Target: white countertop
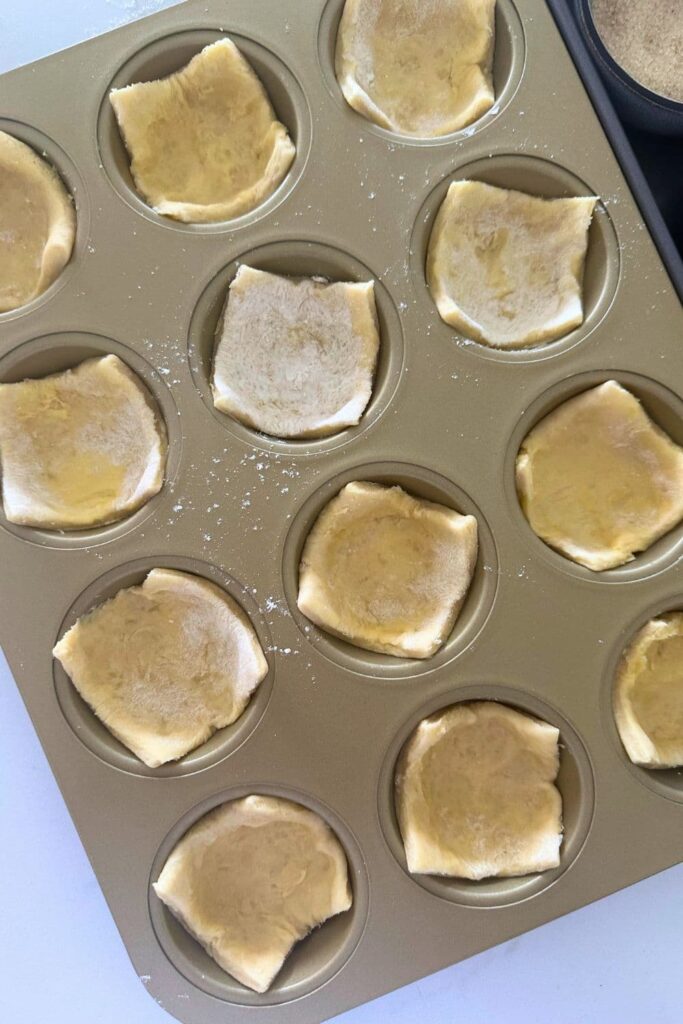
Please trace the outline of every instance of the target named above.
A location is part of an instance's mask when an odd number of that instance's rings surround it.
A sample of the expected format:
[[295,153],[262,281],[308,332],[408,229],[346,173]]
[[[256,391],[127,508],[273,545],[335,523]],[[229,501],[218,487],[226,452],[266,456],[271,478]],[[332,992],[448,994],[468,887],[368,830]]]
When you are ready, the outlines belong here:
[[[0,656],[0,908],[0,946],[2,953],[0,1020],[12,1024],[169,1024],[171,1017],[150,1000],[132,968],[5,663]],[[340,1017],[339,1024],[453,1024],[679,1024],[683,1019],[683,973],[680,950],[683,921],[683,869],[682,865]],[[133,19],[171,5],[171,0],[6,0],[0,6],[0,72],[9,69]]]

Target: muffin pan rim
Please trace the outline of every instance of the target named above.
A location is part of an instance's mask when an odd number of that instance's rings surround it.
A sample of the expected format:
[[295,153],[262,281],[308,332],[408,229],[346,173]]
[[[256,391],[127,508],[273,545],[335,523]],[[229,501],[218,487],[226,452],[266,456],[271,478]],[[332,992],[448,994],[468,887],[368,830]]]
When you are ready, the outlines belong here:
[[[551,412],[558,408],[566,401],[612,379],[622,384],[638,398],[644,393],[647,397],[642,403],[654,423],[660,427],[658,419],[651,414],[652,395],[659,398],[680,424],[680,433],[683,440],[683,400],[668,385],[640,372],[613,368],[607,370],[587,369],[555,381],[532,399],[521,414],[509,439],[505,456],[504,483],[509,513],[527,542],[527,546],[541,555],[555,570],[590,584],[594,583],[611,585],[636,583],[650,579],[673,568],[683,557],[683,518],[678,524],[630,561],[612,569],[598,571],[590,570],[557,551],[535,534],[522,510],[516,489],[515,468],[517,455],[526,436]],[[659,549],[655,555],[649,554],[655,548]]]
[[[334,56],[339,25],[345,0],[326,0],[318,21],[317,48],[319,70],[329,95],[346,113],[350,114],[359,131],[366,130],[391,145],[422,147],[426,149],[458,143],[483,131],[492,124],[513,102],[524,76],[526,63],[526,39],[523,24],[513,0],[496,0],[496,38],[500,29],[499,20],[504,26],[507,44],[511,50],[511,60],[501,92],[495,96],[493,105],[480,117],[465,127],[438,137],[414,136],[391,131],[371,121],[351,107],[344,97],[336,78]],[[495,60],[494,56],[494,86],[495,82]]]
[[[371,887],[365,857],[357,837],[341,815],[320,798],[295,787],[267,781],[256,781],[231,785],[193,805],[173,825],[159,845],[149,872],[148,891],[148,911],[155,938],[164,954],[184,978],[224,1004],[248,1007],[261,1006],[270,1007],[298,1001],[323,987],[338,974],[355,954],[363,938],[370,909]],[[207,977],[184,953],[178,951],[174,933],[183,928],[154,892],[153,885],[172,850],[185,833],[211,809],[249,795],[279,796],[292,801],[318,814],[327,823],[344,850],[354,902],[349,910],[330,918],[295,945],[267,992],[261,994],[252,992],[217,966],[195,940],[190,940],[201,963],[205,961],[212,974],[218,974],[219,982]],[[337,953],[330,958],[327,967],[291,986],[293,992],[281,988],[281,976],[296,959],[304,944],[338,919],[344,919],[347,914],[350,928]],[[236,992],[232,999],[226,995],[232,990]]]
[[159,556],[153,554],[118,564],[86,585],[71,603],[53,639],[55,645],[78,619],[104,604],[121,590],[140,585],[153,568],[177,569],[213,583],[234,599],[247,616],[258,638],[268,665],[268,672],[256,688],[243,712],[231,725],[215,731],[203,744],[194,748],[181,758],[151,769],[110,732],[80,695],[67,673],[56,658],[52,658],[53,685],[59,709],[77,740],[95,757],[114,769],[139,778],[177,779],[210,769],[235,753],[247,742],[266,714],[275,682],[275,663],[272,652],[273,646],[269,628],[258,606],[246,586],[229,573],[210,563],[176,554]]
[[[369,683],[406,682],[446,667],[472,645],[484,629],[495,607],[498,578],[498,553],[494,535],[481,509],[463,488],[430,467],[386,459],[369,463],[357,462],[326,479],[304,498],[292,520],[285,539],[282,557],[283,589],[290,613],[304,639],[326,659],[366,679]],[[466,514],[475,515],[478,526],[478,555],[470,587],[448,639],[431,657],[424,659],[394,657],[369,651],[332,635],[306,618],[297,606],[299,562],[307,537],[320,514],[348,483],[359,481],[378,482],[391,486],[391,480],[404,480],[447,496],[426,498]],[[404,490],[416,497],[425,497],[424,492],[409,486]],[[474,599],[478,603],[463,626],[462,620]],[[472,594],[476,582],[480,586],[480,595]]]
[[636,781],[659,797],[683,805],[683,764],[678,768],[669,769],[647,768],[636,764],[631,761],[622,742],[615,720],[613,701],[617,675],[623,656],[640,629],[650,620],[675,611],[683,611],[683,590],[669,597],[651,602],[622,627],[611,648],[600,685],[600,714],[604,732],[611,746],[626,770]]
[[[103,91],[98,108],[96,131],[97,150],[103,174],[116,194],[130,209],[158,227],[171,229],[191,235],[228,234],[250,226],[274,213],[298,186],[306,170],[310,156],[313,130],[310,107],[305,92],[295,73],[276,52],[250,36],[217,28],[197,27],[160,34],[140,46],[121,63]],[[291,98],[296,118],[296,139],[292,138],[292,126],[282,121],[297,150],[285,175],[273,192],[255,207],[231,219],[212,222],[183,222],[158,214],[146,201],[132,183],[128,183],[117,167],[112,151],[111,135],[116,132],[114,145],[123,152],[129,165],[129,155],[123,143],[108,97],[112,89],[148,79],[135,77],[135,71],[144,55],[152,51],[162,50],[174,40],[184,40],[192,35],[215,38],[202,43],[194,55],[211,43],[226,37],[233,41],[262,82],[262,77],[254,63],[254,58],[259,68],[268,67],[268,74],[284,81],[293,94]],[[266,90],[277,118],[278,112],[270,91]],[[188,61],[184,61],[172,70],[180,70]],[[131,81],[126,77],[132,73],[134,77]]]
[[[265,452],[294,457],[325,455],[358,441],[386,414],[400,387],[406,357],[403,325],[390,289],[376,274],[351,252],[313,238],[291,237],[273,238],[243,252],[225,264],[206,282],[192,310],[187,331],[188,362],[195,387],[208,411],[225,430],[243,443]],[[301,250],[292,257],[308,262],[307,248],[311,251],[310,261],[321,251],[328,258],[353,267],[354,275],[329,278],[330,283],[337,281],[373,281],[380,332],[380,346],[371,395],[358,424],[325,437],[304,439],[283,438],[263,433],[216,409],[213,403],[211,384],[217,344],[217,333],[221,326],[229,287],[241,265],[256,266],[277,249]],[[201,348],[202,324],[196,320],[213,320],[213,308],[221,296],[216,329],[212,332],[213,344],[208,375],[205,369]],[[383,365],[385,371],[382,381],[377,382]],[[284,253],[282,260],[290,258]]]
[[[501,910],[543,895],[547,890],[559,883],[580,856],[589,838],[595,810],[595,790],[594,771],[589,752],[575,727],[547,698],[513,684],[496,682],[468,682],[461,685],[452,686],[424,702],[407,717],[395,735],[384,756],[377,789],[377,815],[385,844],[396,864],[409,880],[437,899],[477,910]],[[395,808],[396,775],[403,750],[417,727],[426,718],[459,704],[490,701],[506,706],[558,727],[560,731],[560,775],[566,750],[577,767],[582,790],[578,803],[577,822],[570,835],[571,852],[566,856],[567,834],[564,826],[566,802],[564,795],[562,800],[563,840],[560,849],[560,866],[541,872],[507,878],[487,878],[477,882],[456,878],[444,880],[438,875],[411,874],[406,866],[400,829]],[[510,897],[496,897],[496,888],[504,888],[508,885],[510,889]]]
[[75,212],[75,235],[70,258],[58,276],[45,291],[28,302],[12,310],[0,312],[0,329],[5,325],[36,312],[59,293],[64,286],[72,282],[72,278],[76,275],[90,240],[90,200],[87,187],[81,173],[76,164],[63,148],[49,135],[28,122],[0,115],[0,130],[26,144],[57,173],[68,194]]
[[[11,367],[21,365],[20,353],[30,351],[26,358],[52,352],[57,348],[83,348],[89,352],[74,361],[70,360],[59,370],[42,373],[36,378],[19,378],[24,379],[39,379],[77,366],[88,359],[103,357],[109,354],[117,355],[137,376],[154,402],[155,408],[164,425],[167,446],[163,482],[158,492],[127,516],[113,522],[80,530],[55,530],[12,523],[7,520],[0,500],[0,529],[30,544],[45,548],[64,549],[90,548],[113,542],[141,526],[155,514],[179,476],[183,459],[182,433],[178,428],[179,412],[173,395],[156,368],[146,357],[131,346],[109,337],[84,330],[62,330],[29,338],[8,349],[0,358],[0,378],[4,378],[7,364]],[[61,339],[55,344],[47,344],[51,339]]]
[[[452,171],[437,182],[423,199],[413,223],[410,239],[409,256],[411,268],[411,285],[417,300],[431,307],[434,322],[441,334],[450,335],[451,342],[486,360],[524,366],[562,356],[588,341],[606,319],[617,298],[621,277],[621,260],[620,245],[615,225],[604,202],[597,192],[592,191],[587,183],[566,165],[535,154],[498,150],[490,156],[456,164]],[[495,347],[470,338],[442,320],[430,291],[426,275],[426,262],[434,222],[451,182],[466,180],[480,181],[496,174],[496,165],[502,165],[504,174],[506,163],[534,168],[538,174],[558,183],[558,189],[574,187],[567,197],[596,196],[598,200],[589,231],[589,243],[584,271],[589,265],[591,247],[596,245],[596,234],[611,260],[605,270],[598,297],[589,310],[584,307],[584,319],[581,325],[553,340],[537,345],[518,348]],[[581,284],[585,289],[585,272]]]

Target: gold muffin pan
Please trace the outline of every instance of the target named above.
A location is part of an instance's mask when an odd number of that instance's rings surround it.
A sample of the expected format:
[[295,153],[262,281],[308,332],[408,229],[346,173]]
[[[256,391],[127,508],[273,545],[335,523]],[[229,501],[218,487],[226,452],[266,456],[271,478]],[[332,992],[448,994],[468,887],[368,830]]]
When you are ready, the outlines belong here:
[[[683,443],[683,312],[549,12],[538,0],[498,0],[495,105],[477,124],[439,140],[407,140],[368,123],[344,103],[333,72],[334,42],[343,0],[190,0],[186,3],[1,78],[0,127],[47,154],[74,197],[79,227],[72,262],[48,291],[29,306],[0,316],[0,382],[53,373],[99,353],[114,352],[139,374],[160,405],[170,440],[167,480],[159,495],[124,522],[74,534],[32,530],[0,521],[3,574],[0,634],[9,662],[135,967],[153,997],[187,1024],[239,1021],[311,1024],[510,937],[679,861],[683,820],[683,775],[638,769],[624,755],[611,714],[611,683],[621,649],[646,618],[682,604],[683,529],[678,528],[622,568],[596,575],[553,552],[533,534],[521,512],[514,487],[514,458],[525,433],[546,413],[572,395],[613,376],[629,388],[678,443]],[[176,763],[149,770],[104,729],[51,658],[52,645],[76,618],[156,566],[192,571],[224,587],[251,616],[270,669],[242,718]],[[565,833],[559,868],[541,875],[476,882],[408,875],[393,808],[393,772],[404,742],[422,716],[469,698],[501,700],[560,728]],[[172,845],[205,810],[251,791],[288,796],[323,814],[346,849],[354,893],[353,910],[331,920],[296,947],[268,993],[257,996],[223,973],[156,899],[151,888]],[[357,479],[400,484],[411,492],[478,516],[480,548],[473,584],[454,630],[442,649],[427,661],[401,660],[360,650],[315,628],[296,610],[297,567],[305,537],[320,509],[345,483]],[[316,441],[282,441],[259,434],[214,410],[209,386],[214,335],[228,287],[241,261],[277,273],[375,281],[382,342],[373,396],[360,425]],[[298,151],[284,182],[261,207],[229,223],[191,225],[160,218],[137,196],[107,98],[110,87],[170,73],[222,33],[231,36],[259,74]],[[598,195],[585,276],[586,322],[565,337],[540,348],[504,353],[467,340],[440,320],[424,281],[425,254],[433,219],[450,181],[463,176],[547,196]]]

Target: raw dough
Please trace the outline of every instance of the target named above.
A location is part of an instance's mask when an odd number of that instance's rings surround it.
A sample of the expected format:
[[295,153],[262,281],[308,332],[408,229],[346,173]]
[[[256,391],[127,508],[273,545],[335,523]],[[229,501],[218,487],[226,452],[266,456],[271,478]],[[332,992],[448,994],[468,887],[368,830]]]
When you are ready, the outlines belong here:
[[74,369],[42,378],[0,385],[0,462],[2,466],[2,494],[5,516],[10,522],[49,529],[81,529],[121,520],[143,505],[162,488],[167,449],[165,428],[154,401],[142,382],[117,356],[109,355],[84,361]]
[[516,876],[558,867],[562,832],[562,797],[554,783],[559,769],[558,730],[553,726],[493,701],[457,704],[421,722],[406,745],[396,779],[397,812],[410,873],[447,875],[471,879]]
[[268,667],[252,625],[240,606],[218,586],[191,574],[169,569],[152,569],[142,585],[121,589],[114,597],[79,619],[54,648],[53,655],[59,660],[81,696],[114,735],[151,768],[179,758],[206,741],[215,730],[228,726],[242,714],[254,690],[265,676]]
[[438,137],[463,128],[479,118],[493,105],[495,98],[492,79],[495,0],[346,0],[337,38],[336,55],[336,76],[347,103],[369,120],[396,133],[418,137]]
[[637,399],[615,381],[609,381],[568,400],[543,419],[526,437],[517,456],[516,475],[520,502],[531,527],[540,538],[572,560],[597,572],[625,564],[671,529],[683,518],[683,450],[652,422]]
[[400,488],[355,481],[345,486],[320,514],[304,545],[300,569],[298,606],[303,614],[327,631],[365,649],[408,658],[427,658],[437,651],[448,638],[468,592],[477,558],[477,520],[444,506],[413,497]]
[[231,284],[215,359],[213,386],[215,407],[254,428],[278,437],[314,437],[332,434],[358,422],[370,398],[379,342],[373,283],[328,283],[315,279],[298,280],[267,273],[242,265]]
[[436,217],[428,247],[427,270],[428,285],[442,319],[467,336],[492,347],[511,349],[533,346],[559,338],[583,323],[583,272],[588,243],[588,231],[597,199],[591,198],[545,199],[472,181],[453,181]]
[[184,68],[164,79],[134,84],[111,92],[110,98],[126,147],[131,157],[131,172],[137,189],[157,213],[185,222],[211,222],[229,219],[252,210],[274,192],[292,163],[296,151],[284,125],[277,121],[267,93],[253,69],[230,39],[224,38],[204,48]]
[[204,816],[183,836],[170,855],[154,888],[156,893],[220,966],[247,987],[261,993],[268,989],[294,945],[330,917],[348,910],[352,904],[345,853],[333,832],[318,815],[300,805],[278,797],[253,795],[224,804]]
[[619,734],[629,757],[633,763],[650,768],[671,768],[683,765],[683,612],[674,612],[649,621],[638,633],[625,652],[618,671],[614,695],[614,711]]
[[70,259],[75,237],[75,213],[70,197],[57,173],[26,144],[0,130],[0,313],[21,307],[43,293],[59,275]]

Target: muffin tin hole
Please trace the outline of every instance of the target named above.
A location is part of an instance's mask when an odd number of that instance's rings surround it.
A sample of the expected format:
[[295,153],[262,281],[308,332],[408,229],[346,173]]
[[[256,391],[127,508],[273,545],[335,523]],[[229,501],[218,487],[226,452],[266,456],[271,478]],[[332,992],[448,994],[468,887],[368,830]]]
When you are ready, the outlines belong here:
[[266,710],[273,687],[274,667],[268,651],[272,646],[270,635],[254,601],[242,586],[233,578],[212,565],[191,558],[161,555],[142,558],[115,568],[89,585],[74,602],[65,617],[55,638],[55,644],[79,618],[113,597],[122,589],[141,584],[153,568],[177,569],[209,580],[231,595],[247,614],[269,662],[269,670],[241,716],[231,725],[214,733],[206,742],[177,761],[154,768],[148,767],[114,737],[81,697],[59,662],[53,658],[53,677],[57,699],[64,717],[78,739],[98,758],[113,767],[133,775],[155,778],[166,778],[184,776],[200,771],[223,760],[245,742],[257,726]]
[[[541,893],[554,884],[571,866],[581,852],[591,827],[594,807],[594,783],[590,759],[578,734],[562,715],[553,708],[534,696],[506,686],[481,684],[460,687],[432,700],[413,714],[395,737],[387,752],[380,776],[378,799],[379,819],[386,843],[398,864],[416,884],[437,897],[462,906],[488,908],[509,906]],[[476,881],[442,876],[409,874],[395,808],[395,774],[404,746],[422,719],[456,704],[475,700],[493,700],[546,721],[560,730],[560,769],[556,782],[562,796],[564,833],[560,852],[561,862],[558,867],[541,873],[511,878],[493,878]]]
[[561,571],[585,581],[613,584],[645,579],[665,570],[675,563],[683,552],[683,521],[631,561],[617,568],[596,572],[575,563],[550,547],[533,532],[521,508],[516,490],[515,465],[517,454],[526,436],[545,416],[571,398],[611,379],[616,380],[638,398],[653,421],[659,426],[679,445],[683,446],[683,401],[662,384],[639,374],[615,369],[609,370],[594,370],[575,375],[552,386],[528,406],[512,434],[506,457],[504,486],[510,511],[527,541],[539,555]]
[[440,319],[426,280],[426,262],[429,242],[435,218],[452,181],[470,179],[502,188],[516,190],[544,198],[569,198],[596,194],[574,174],[558,165],[537,157],[508,154],[500,154],[477,160],[460,167],[435,187],[422,205],[414,225],[410,243],[412,279],[417,290],[425,295],[432,308],[435,321],[447,337],[466,345],[478,354],[488,359],[520,363],[539,361],[566,352],[590,335],[607,313],[615,296],[620,276],[620,251],[614,226],[603,203],[598,201],[588,235],[588,245],[583,282],[584,321],[580,326],[557,340],[532,348],[517,350],[496,349],[466,338]]
[[83,180],[75,165],[63,150],[50,138],[35,128],[21,122],[0,118],[0,130],[26,144],[56,170],[73,202],[76,214],[76,233],[71,258],[60,274],[45,291],[30,302],[13,310],[0,313],[0,325],[34,311],[56,294],[72,277],[85,250],[89,235],[89,207],[86,190]]
[[0,525],[21,539],[46,547],[61,548],[92,547],[119,538],[145,521],[156,509],[163,498],[166,485],[176,477],[181,457],[182,437],[177,409],[170,392],[157,373],[145,359],[121,343],[101,336],[82,332],[64,332],[44,336],[21,344],[0,360],[0,383],[20,382],[28,378],[40,378],[72,368],[87,359],[115,354],[135,372],[150,392],[164,421],[168,440],[168,451],[164,485],[161,491],[130,516],[116,523],[86,530],[52,531],[19,525],[8,521],[0,508]]
[[[276,208],[294,188],[302,174],[308,158],[311,139],[311,118],[307,102],[296,78],[275,54],[248,38],[227,31],[195,29],[164,36],[149,44],[130,57],[120,68],[108,85],[100,105],[97,128],[98,144],[103,166],[112,185],[127,204],[157,224],[189,232],[202,233],[232,230],[251,224]],[[183,223],[157,214],[137,192],[131,175],[129,157],[120,134],[109,96],[112,89],[165,77],[181,69],[204,47],[228,35],[253,68],[266,90],[278,119],[285,125],[296,148],[295,158],[286,176],[274,192],[257,208],[231,220],[212,223]]]
[[[332,450],[355,439],[382,416],[397,389],[404,361],[404,346],[400,319],[392,299],[386,288],[366,266],[350,254],[322,243],[294,240],[269,243],[244,253],[220,270],[204,289],[194,310],[190,326],[188,344],[190,366],[194,382],[206,406],[218,421],[243,442],[264,450],[299,455]],[[260,433],[214,408],[211,388],[211,379],[217,331],[231,282],[242,263],[263,271],[294,277],[322,276],[332,281],[374,281],[380,337],[380,347],[371,398],[359,423],[336,434],[318,439],[283,440]]]
[[525,63],[525,41],[522,23],[512,0],[497,0],[495,22],[496,41],[493,62],[494,104],[481,118],[464,128],[437,138],[418,138],[393,132],[383,128],[366,119],[348,105],[342,93],[335,74],[335,56],[337,36],[345,0],[328,0],[320,20],[318,34],[318,54],[322,75],[329,92],[341,107],[350,124],[354,122],[357,129],[371,132],[392,143],[400,142],[407,145],[432,146],[453,144],[471,136],[491,123],[508,105],[514,96],[521,81]]
[[[364,931],[369,905],[369,884],[363,855],[355,838],[343,821],[327,806],[309,795],[277,785],[255,784],[236,787],[213,796],[194,807],[173,827],[164,840],[154,860],[151,871],[148,897],[151,920],[157,939],[167,957],[184,978],[207,994],[226,1002],[244,1006],[272,1006],[286,1003],[310,994],[330,980],[341,970],[354,953]],[[167,858],[184,833],[201,817],[220,804],[246,796],[252,793],[282,797],[298,803],[320,815],[332,829],[345,850],[353,896],[353,905],[348,911],[330,919],[295,946],[267,993],[259,994],[251,991],[222,970],[187,932],[154,893],[152,883],[157,880]]]
[[[387,679],[406,678],[425,674],[443,666],[463,652],[483,629],[494,603],[498,579],[498,560],[495,542],[487,521],[474,501],[456,485],[431,470],[399,462],[377,462],[352,467],[330,479],[306,500],[295,517],[285,542],[283,561],[283,584],[290,612],[305,638],[326,658],[348,670],[364,676]],[[323,631],[307,619],[297,608],[299,566],[305,541],[319,514],[347,483],[352,481],[371,481],[386,485],[398,485],[414,496],[445,505],[461,513],[474,515],[478,523],[479,551],[473,579],[461,612],[447,641],[432,657],[425,659],[406,659],[364,650]]]
[[617,673],[622,657],[626,649],[632,642],[637,632],[650,620],[673,612],[683,612],[683,598],[679,595],[671,598],[668,602],[660,601],[647,607],[639,616],[620,632],[610,656],[603,681],[600,703],[604,729],[620,759],[632,776],[653,792],[672,801],[683,803],[683,767],[667,769],[645,768],[633,763],[628,756],[619,735],[613,709],[613,695]]

